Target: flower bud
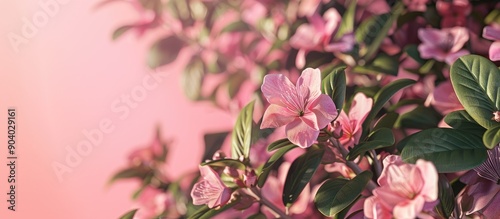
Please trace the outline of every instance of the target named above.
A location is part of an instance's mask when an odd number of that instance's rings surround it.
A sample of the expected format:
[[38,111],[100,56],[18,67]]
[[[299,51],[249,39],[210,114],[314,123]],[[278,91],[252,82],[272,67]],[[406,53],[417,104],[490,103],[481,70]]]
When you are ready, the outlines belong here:
[[252,170],[246,172],[244,176],[244,180],[246,187],[251,187],[255,186],[255,185],[257,181],[257,177],[255,172],[252,168]]
[[335,121],[332,128],[333,129],[332,134],[333,132],[333,137],[337,139],[341,138],[343,136],[343,132],[341,123],[339,121]]
[[491,119],[497,122],[500,122],[500,111],[497,111],[493,113],[494,117]]
[[226,156],[224,152],[220,150],[219,150],[215,152],[212,158],[212,160],[219,160],[225,158]]

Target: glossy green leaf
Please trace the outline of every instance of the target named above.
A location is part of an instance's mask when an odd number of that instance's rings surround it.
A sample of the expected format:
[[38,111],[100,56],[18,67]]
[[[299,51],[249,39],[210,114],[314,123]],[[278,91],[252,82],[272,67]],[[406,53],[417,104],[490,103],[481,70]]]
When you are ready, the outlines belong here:
[[457,129],[465,131],[479,136],[483,136],[483,134],[487,130],[475,122],[473,118],[464,110],[459,110],[457,111],[452,112],[445,116],[444,121],[450,126],[455,129]]
[[464,107],[465,109],[476,122],[487,129],[494,127],[498,125],[496,121],[492,120],[493,113],[500,109],[500,70],[490,61],[482,56],[474,55],[468,55],[460,58],[452,65],[450,75],[451,81],[458,98]]
[[389,112],[385,114],[375,123],[373,130],[374,131],[375,131],[382,128],[387,128],[392,129],[394,126],[399,117],[399,114],[394,112]]
[[236,200],[233,200],[227,204],[219,208],[214,208],[212,209],[210,208],[206,205],[204,205],[191,215],[187,218],[190,219],[210,219],[219,214],[229,209],[230,209],[238,203],[239,199],[238,196]]
[[204,65],[201,59],[197,58],[193,58],[190,63],[186,67],[181,77],[181,84],[183,88],[185,95],[191,100],[199,100],[201,96],[201,90],[203,79],[205,74]]
[[241,157],[248,158],[251,144],[252,144],[252,138],[253,138],[252,134],[254,134],[253,127],[253,117],[254,105],[255,101],[252,101],[243,108],[240,113],[236,122],[232,135],[232,144],[231,148],[232,158],[237,159]]
[[401,115],[398,120],[396,127],[408,128],[419,129],[424,129],[433,128],[437,127],[442,118],[441,115],[432,108],[421,105],[411,111]]
[[354,148],[350,150],[347,156],[347,160],[352,160],[368,151],[386,147],[391,146],[395,143],[395,139],[391,129],[386,128],[382,128],[374,132],[368,137],[368,141],[363,142],[355,146],[354,147]]
[[494,9],[485,17],[484,21],[486,24],[499,23],[500,23],[500,9]]
[[489,129],[484,133],[483,138],[483,142],[487,148],[491,149],[498,145],[500,142],[500,125]]
[[346,82],[345,67],[337,67],[332,70],[322,81],[322,89],[324,93],[331,97],[336,107],[338,114],[340,114],[344,103],[346,90]]
[[168,64],[172,62],[176,59],[178,55],[181,50],[185,45],[184,41],[176,36],[172,35],[158,41],[152,45],[149,52],[147,56],[147,63],[150,68],[156,68]]
[[390,56],[382,53],[377,55],[373,61],[363,66],[355,66],[352,71],[357,73],[368,74],[383,74],[396,76],[398,74],[399,70],[399,57],[395,56]]
[[405,53],[414,60],[418,62],[421,65],[423,65],[426,61],[420,57],[420,54],[418,50],[418,46],[413,44],[411,45],[409,45],[404,48]]
[[453,212],[455,208],[455,198],[452,187],[451,186],[448,180],[444,174],[439,174],[438,185],[438,195],[439,203],[435,207],[436,212],[444,218],[450,218],[450,217]]
[[215,160],[211,161],[202,163],[201,165],[207,165],[213,167],[230,167],[238,169],[245,170],[246,169],[246,165],[242,162],[238,160],[233,159],[229,159],[226,158],[224,159]]
[[215,152],[217,152],[221,147],[224,142],[224,141],[229,133],[227,132],[220,132],[218,133],[209,133],[204,135],[205,148],[203,157],[202,158],[202,162],[206,161],[207,160],[211,160]]
[[267,179],[268,176],[274,166],[281,157],[289,151],[297,147],[299,147],[295,145],[291,144],[279,148],[266,162],[263,167],[259,176],[258,179],[257,186],[262,187]]
[[422,131],[407,137],[398,143],[398,148],[403,148],[401,154],[402,158],[405,162],[414,163],[419,159],[424,159],[433,162],[437,169],[441,173],[454,172],[471,169],[481,164],[487,157],[486,149],[484,146],[481,138],[475,135],[460,130],[450,129],[435,128]]
[[142,170],[138,168],[134,167],[130,168],[124,169],[118,172],[109,180],[108,184],[111,184],[115,182],[116,180],[134,178],[140,178],[146,175],[146,173]]
[[135,215],[138,210],[139,209],[136,209],[132,210],[121,216],[120,219],[133,219]]
[[383,107],[392,97],[392,96],[400,90],[406,87],[414,84],[415,82],[414,80],[406,79],[401,79],[392,82],[388,84],[382,88],[376,93],[374,97],[374,101],[372,109],[363,123],[363,133],[362,137],[363,139],[366,135],[368,130],[369,130],[369,126],[371,122]]
[[302,191],[312,178],[318,167],[321,162],[321,159],[324,153],[324,149],[317,146],[313,145],[302,155],[297,158],[291,165],[289,170],[284,184],[283,195],[282,200],[284,205],[288,207],[296,201]]
[[351,180],[341,179],[339,178],[325,181],[321,186],[318,191],[314,199],[314,202],[319,211],[324,215],[330,217],[334,216],[353,203],[365,188],[365,187],[372,177],[372,173],[369,171],[364,171]]
[[287,138],[285,138],[276,141],[272,143],[267,147],[267,151],[270,152],[274,150],[276,150],[287,146],[294,145],[294,144],[290,142]]
[[337,32],[335,36],[335,39],[339,39],[346,34],[354,32],[355,17],[356,13],[356,9],[357,1],[351,1],[349,5],[343,15],[342,14],[342,19],[339,27]]

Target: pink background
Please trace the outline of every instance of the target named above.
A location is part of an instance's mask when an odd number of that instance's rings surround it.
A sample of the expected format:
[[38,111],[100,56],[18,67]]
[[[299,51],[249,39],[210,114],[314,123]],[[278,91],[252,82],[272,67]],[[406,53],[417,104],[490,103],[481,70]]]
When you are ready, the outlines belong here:
[[[184,171],[195,169],[201,156],[204,132],[230,129],[233,120],[230,114],[211,108],[209,103],[193,103],[186,100],[179,85],[179,65],[167,66],[159,70],[167,76],[156,88],[149,91],[143,101],[138,102],[135,109],[130,108],[130,114],[121,120],[118,113],[112,111],[111,104],[141,85],[143,78],[152,71],[145,68],[145,57],[148,46],[162,33],[148,34],[139,39],[132,32],[115,42],[111,41],[111,32],[121,25],[134,22],[137,16],[134,10],[126,3],[115,3],[95,11],[95,6],[100,0],[69,0],[44,26],[39,28],[37,34],[15,52],[9,42],[7,35],[11,32],[21,35],[23,18],[32,19],[34,15],[42,10],[37,1],[22,0],[18,1],[0,1],[0,64],[1,68],[0,89],[0,165],[0,218],[70,218],[74,219],[103,218],[116,218],[133,207],[130,197],[133,189],[138,185],[134,182],[119,183],[107,188],[105,183],[113,173],[126,165],[126,156],[135,148],[145,146],[153,139],[155,126],[162,126],[162,136],[175,140],[169,159],[169,173],[174,177]],[[76,166],[59,181],[52,167],[53,162],[66,163],[67,147],[75,149],[77,144],[85,139],[83,131],[98,128],[102,119],[109,119],[115,128],[112,132],[104,135],[102,143],[98,145]],[[7,107],[15,107],[17,111],[17,200],[15,212],[8,211],[6,202],[8,189],[7,178]]]

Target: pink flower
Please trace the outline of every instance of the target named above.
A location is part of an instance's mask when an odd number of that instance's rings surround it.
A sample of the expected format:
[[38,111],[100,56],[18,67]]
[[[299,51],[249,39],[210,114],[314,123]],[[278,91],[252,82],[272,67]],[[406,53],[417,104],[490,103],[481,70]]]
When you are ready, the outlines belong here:
[[438,85],[430,95],[428,100],[433,107],[439,112],[443,115],[445,115],[453,111],[459,110],[463,109],[463,107],[455,93],[455,92],[450,81],[445,81]]
[[488,26],[484,27],[483,32],[483,37],[487,39],[492,40],[494,41],[489,48],[489,57],[492,61],[496,61],[500,60],[500,25],[490,25],[492,26]]
[[207,204],[209,208],[213,208],[225,205],[229,201],[231,197],[232,192],[230,188],[226,187],[222,181],[217,173],[211,167],[207,166],[201,166],[199,167],[201,174],[202,180],[196,183],[193,188],[191,192],[191,196],[193,200],[193,205],[198,205]]
[[403,3],[407,6],[410,11],[420,11],[424,12],[427,8],[426,5],[428,1],[429,0],[403,0]]
[[139,205],[140,210],[134,215],[134,219],[148,219],[156,217],[164,212],[167,208],[174,207],[175,203],[172,196],[158,189],[154,188],[150,186],[146,186],[140,195],[137,200]]
[[470,53],[466,50],[462,48],[469,39],[468,29],[461,27],[455,27],[453,28],[445,28],[440,30],[431,28],[419,29],[418,34],[419,37],[422,41],[418,48],[421,57],[425,59],[429,59],[433,58],[439,61],[444,61],[450,65],[457,59],[462,56]]
[[367,97],[362,93],[357,93],[354,98],[351,105],[348,117],[344,111],[342,111],[338,119],[342,127],[343,133],[342,137],[339,139],[344,147],[351,147],[358,143],[362,133],[362,125],[369,113],[372,107],[373,100]]
[[364,213],[367,218],[415,218],[424,211],[432,209],[437,204],[438,194],[438,176],[437,171],[432,163],[424,160],[418,160],[416,164],[408,164],[403,162],[399,156],[391,155],[384,159],[384,168],[378,180],[380,187],[373,190],[373,195],[366,200],[364,204]]
[[[500,213],[500,208],[498,207],[500,204],[500,147],[497,145],[496,147],[488,151],[488,159],[481,165],[466,173],[460,180],[468,185],[457,195],[458,208],[462,214],[469,215],[478,213],[482,214],[485,218],[497,218]],[[460,215],[460,219],[464,215]]]
[[321,94],[321,74],[319,69],[306,68],[298,79],[295,86],[288,78],[281,74],[272,74],[266,75],[261,89],[267,101],[271,104],[267,109],[264,114],[261,128],[275,128],[286,125],[286,135],[291,142],[303,148],[310,147],[318,137],[320,130],[329,124],[337,115],[336,108],[331,98],[325,94]]

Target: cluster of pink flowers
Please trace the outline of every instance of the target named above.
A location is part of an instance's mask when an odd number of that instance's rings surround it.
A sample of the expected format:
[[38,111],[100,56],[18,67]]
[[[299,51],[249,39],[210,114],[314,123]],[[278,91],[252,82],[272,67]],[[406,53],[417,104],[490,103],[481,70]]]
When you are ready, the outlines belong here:
[[[116,174],[113,179],[136,178],[142,183],[135,196],[139,210],[133,214],[135,219],[147,219],[157,217],[252,218],[317,218],[334,217],[361,218],[453,218],[472,217],[495,218],[499,214],[500,150],[498,145],[499,121],[498,84],[488,80],[500,78],[495,61],[500,61],[500,3],[463,0],[402,0],[393,2],[382,0],[308,0],[286,1],[256,0],[214,1],[204,0],[159,0],[143,1],[131,0],[140,15],[139,21],[116,29],[114,39],[131,29],[142,35],[151,30],[165,34],[153,45],[147,58],[151,67],[161,68],[186,62],[182,76],[186,96],[194,101],[207,101],[237,117],[235,127],[224,143],[206,146],[207,151],[218,151],[214,154],[205,154],[199,169],[171,181],[165,171],[167,148],[158,135],[153,143],[132,153],[128,167]],[[187,60],[176,60],[180,53],[186,53]],[[231,150],[231,157],[223,152]],[[463,165],[455,159],[463,159]]]

